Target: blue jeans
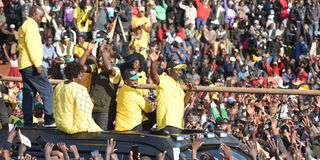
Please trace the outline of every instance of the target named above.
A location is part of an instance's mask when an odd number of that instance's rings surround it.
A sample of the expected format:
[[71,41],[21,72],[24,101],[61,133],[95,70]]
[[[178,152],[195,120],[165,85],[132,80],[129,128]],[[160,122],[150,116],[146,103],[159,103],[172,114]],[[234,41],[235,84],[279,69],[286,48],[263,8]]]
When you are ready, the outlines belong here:
[[309,34],[312,41],[315,37],[319,36],[318,35],[319,23],[313,23],[315,24],[310,24],[309,27]]
[[[193,47],[192,48],[192,53],[194,54],[195,53],[196,45],[196,40],[193,38],[188,41],[186,41],[186,45],[189,46]],[[188,53],[189,55],[190,51],[190,49]]]
[[36,68],[33,66],[31,66],[20,70],[21,76],[22,74],[23,86],[23,99],[22,106],[23,104],[24,121],[24,125],[27,126],[32,126],[33,120],[33,105],[34,97],[38,91],[43,101],[45,115],[44,120],[45,118],[45,124],[50,124],[54,122],[53,115],[53,90],[51,85],[48,79],[47,72],[45,69],[41,75],[38,74]]
[[67,26],[71,26],[72,29],[74,29],[74,25],[73,21],[66,21],[66,26],[65,26],[67,29]]
[[278,62],[278,57],[276,56],[271,56],[271,55],[267,58],[267,62],[270,67],[270,65],[271,61],[276,62]]
[[205,27],[206,23],[206,21],[203,21],[203,18],[198,18],[197,16],[196,21],[196,28],[199,29],[201,23],[203,22],[203,27]]

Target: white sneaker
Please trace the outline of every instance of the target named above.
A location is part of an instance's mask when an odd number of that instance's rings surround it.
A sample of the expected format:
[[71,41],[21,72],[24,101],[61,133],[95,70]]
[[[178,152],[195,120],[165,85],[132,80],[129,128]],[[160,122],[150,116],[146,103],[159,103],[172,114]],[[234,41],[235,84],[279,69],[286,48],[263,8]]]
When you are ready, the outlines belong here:
[[53,124],[44,125],[45,128],[52,128],[56,127],[56,123],[51,123]]

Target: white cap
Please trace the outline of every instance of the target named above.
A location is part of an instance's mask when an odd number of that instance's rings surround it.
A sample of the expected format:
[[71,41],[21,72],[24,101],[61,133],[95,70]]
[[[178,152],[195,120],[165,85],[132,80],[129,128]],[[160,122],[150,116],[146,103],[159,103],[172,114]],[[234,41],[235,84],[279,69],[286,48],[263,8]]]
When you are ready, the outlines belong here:
[[230,60],[231,62],[235,62],[236,61],[235,57],[231,57]]
[[274,10],[270,10],[270,14],[273,15],[275,14],[275,11]]
[[199,51],[199,48],[196,48],[195,51]]
[[238,27],[238,24],[237,23],[233,23],[233,27],[236,28]]
[[16,25],[12,24],[11,23],[10,28],[15,28],[15,26]]
[[176,42],[181,43],[183,42],[180,36],[176,36],[175,39]]
[[254,23],[255,24],[259,24],[259,20],[255,20]]

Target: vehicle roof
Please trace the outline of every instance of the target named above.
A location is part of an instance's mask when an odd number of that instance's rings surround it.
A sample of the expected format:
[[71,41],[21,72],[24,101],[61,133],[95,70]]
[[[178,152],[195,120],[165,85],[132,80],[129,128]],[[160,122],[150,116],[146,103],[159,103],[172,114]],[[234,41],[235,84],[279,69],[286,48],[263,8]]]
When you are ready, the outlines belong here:
[[[84,157],[88,157],[92,151],[97,150],[101,153],[105,152],[107,140],[112,138],[117,141],[117,153],[128,155],[129,152],[132,145],[137,144],[139,147],[139,151],[148,156],[155,157],[159,153],[167,150],[166,158],[171,159],[177,159],[173,148],[179,148],[179,150],[183,150],[191,148],[192,140],[192,136],[197,134],[200,130],[194,131],[191,130],[183,132],[185,134],[173,135],[160,135],[156,132],[147,132],[127,131],[123,132],[115,131],[108,131],[96,133],[79,133],[71,135],[62,132],[55,128],[32,128],[26,127],[20,128],[18,127],[23,135],[27,136],[32,141],[32,147],[27,150],[31,155],[35,155],[40,159],[44,156],[40,146],[37,144],[36,139],[41,135],[45,140],[53,143],[64,142],[68,145],[72,144],[77,145],[80,155],[87,155]],[[244,153],[245,145],[233,136],[220,131],[214,131],[215,138],[207,138],[213,135],[213,133],[202,133],[203,137],[204,146],[211,146],[215,145],[217,146],[223,143]],[[0,137],[7,137],[8,133],[8,129],[2,129],[0,132]],[[19,142],[17,137],[14,142],[15,148],[13,153],[17,154]],[[5,138],[1,138],[1,144],[5,143]],[[177,142],[177,138],[183,138],[183,140]]]

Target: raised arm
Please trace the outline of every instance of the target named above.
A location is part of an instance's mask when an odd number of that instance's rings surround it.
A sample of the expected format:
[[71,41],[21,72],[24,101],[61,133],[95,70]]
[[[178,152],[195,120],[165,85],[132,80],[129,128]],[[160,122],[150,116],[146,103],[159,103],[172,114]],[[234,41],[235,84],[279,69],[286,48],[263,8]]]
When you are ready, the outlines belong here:
[[82,66],[83,65],[85,73],[86,72],[91,72],[90,68],[88,68],[85,64],[86,61],[88,57],[92,51],[95,46],[95,44],[92,40],[92,42],[90,42],[87,48],[87,49],[80,59],[79,62]]
[[227,2],[228,1],[224,0],[224,4],[225,12],[227,12],[228,8],[229,10],[227,3]]
[[151,67],[150,72],[151,78],[154,84],[159,85],[160,83],[159,74],[158,76],[157,69],[157,63],[160,53],[161,52],[157,53],[156,53],[154,49],[151,49],[151,52],[149,56],[150,56],[151,62]]

